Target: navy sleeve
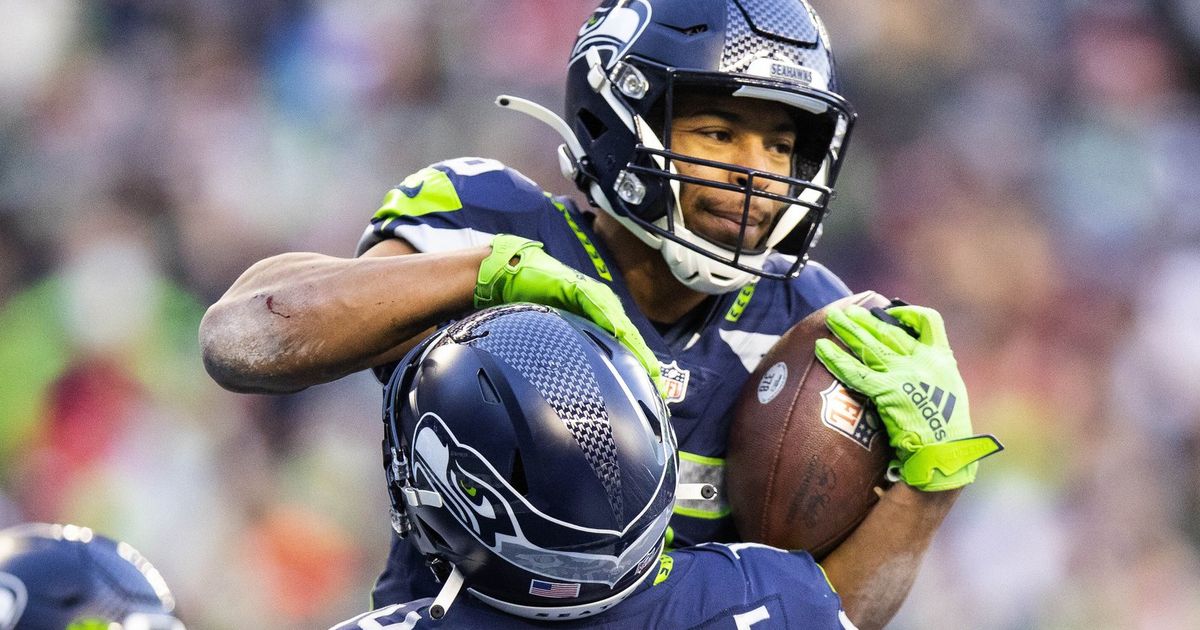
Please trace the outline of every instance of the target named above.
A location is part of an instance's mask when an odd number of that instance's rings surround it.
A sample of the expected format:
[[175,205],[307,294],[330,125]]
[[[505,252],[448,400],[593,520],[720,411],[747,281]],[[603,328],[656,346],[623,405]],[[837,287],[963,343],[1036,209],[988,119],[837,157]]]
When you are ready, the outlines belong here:
[[851,291],[842,280],[822,264],[810,260],[805,266],[798,277],[792,280],[792,286],[795,293],[814,310],[818,309],[838,299],[851,295]]

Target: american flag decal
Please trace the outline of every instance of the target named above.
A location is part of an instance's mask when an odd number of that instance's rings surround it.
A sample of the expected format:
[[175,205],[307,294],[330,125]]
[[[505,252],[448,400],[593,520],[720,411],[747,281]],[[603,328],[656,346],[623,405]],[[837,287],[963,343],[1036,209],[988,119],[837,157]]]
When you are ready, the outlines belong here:
[[549,598],[574,598],[579,596],[581,584],[577,583],[559,583],[543,581],[534,579],[530,583],[529,594]]

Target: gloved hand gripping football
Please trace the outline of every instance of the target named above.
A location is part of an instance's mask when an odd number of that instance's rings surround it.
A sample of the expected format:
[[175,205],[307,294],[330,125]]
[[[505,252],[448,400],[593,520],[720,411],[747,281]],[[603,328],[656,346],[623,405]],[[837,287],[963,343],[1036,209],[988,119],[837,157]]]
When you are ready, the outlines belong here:
[[826,326],[851,349],[849,354],[830,339],[817,340],[816,356],[834,376],[848,387],[869,397],[875,405],[886,428],[898,461],[893,462],[904,482],[923,491],[937,491],[958,488],[975,481],[978,460],[1004,448],[992,435],[973,435],[966,389],[950,348],[941,316],[932,309],[908,305],[889,308],[886,312],[917,333],[916,339],[901,327],[883,321],[861,307],[851,305],[843,311],[835,309],[827,313]]
[[545,252],[542,243],[513,235],[499,234],[492,239],[492,252],[481,263],[474,295],[476,309],[514,302],[530,302],[563,309],[587,318],[611,333],[629,349],[650,374],[660,393],[664,390],[657,359],[624,311],[616,294],[607,286],[567,266]]

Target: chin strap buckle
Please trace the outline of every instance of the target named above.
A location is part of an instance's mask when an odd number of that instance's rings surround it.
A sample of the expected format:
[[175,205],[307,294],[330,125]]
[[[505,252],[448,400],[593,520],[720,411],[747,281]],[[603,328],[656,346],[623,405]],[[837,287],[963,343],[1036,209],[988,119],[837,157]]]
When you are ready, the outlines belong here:
[[400,489],[408,506],[415,507],[426,506],[435,508],[439,508],[443,506],[443,501],[441,496],[436,492],[428,490],[421,490],[408,485]]
[[580,172],[579,162],[571,155],[569,150],[565,144],[560,144],[557,151],[558,162],[561,174],[570,181],[577,182]]

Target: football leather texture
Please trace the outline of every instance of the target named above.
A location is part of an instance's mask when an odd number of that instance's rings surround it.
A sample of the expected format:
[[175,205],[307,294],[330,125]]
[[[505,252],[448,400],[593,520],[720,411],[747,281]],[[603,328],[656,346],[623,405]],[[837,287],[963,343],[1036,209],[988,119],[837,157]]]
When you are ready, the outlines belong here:
[[874,488],[887,486],[886,469],[893,456],[884,427],[866,397],[845,388],[815,357],[815,341],[821,337],[837,340],[825,325],[825,310],[853,303],[868,308],[890,306],[890,301],[872,290],[843,298],[801,320],[779,339],[744,385],[735,408],[727,452],[726,489],[733,516],[742,539],[792,550],[805,550],[819,560],[846,538],[879,500]]

